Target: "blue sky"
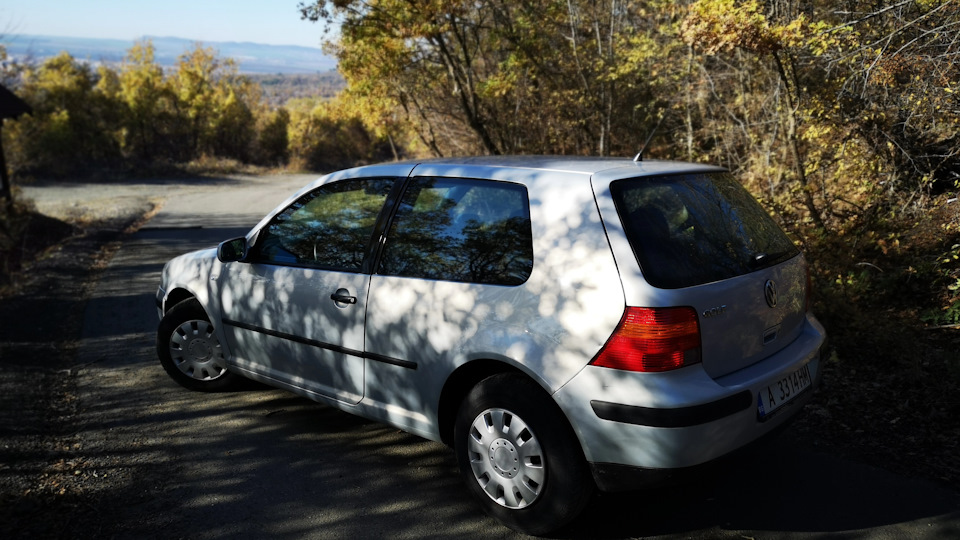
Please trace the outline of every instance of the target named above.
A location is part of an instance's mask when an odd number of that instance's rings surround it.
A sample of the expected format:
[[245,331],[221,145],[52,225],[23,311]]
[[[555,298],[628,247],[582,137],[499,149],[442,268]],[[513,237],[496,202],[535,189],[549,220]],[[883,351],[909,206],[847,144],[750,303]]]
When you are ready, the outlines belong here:
[[320,47],[323,36],[323,24],[300,20],[297,0],[0,0],[0,33],[6,42],[21,34],[25,34],[133,40],[146,35],[162,37],[178,37],[200,41],[245,41],[268,44]]

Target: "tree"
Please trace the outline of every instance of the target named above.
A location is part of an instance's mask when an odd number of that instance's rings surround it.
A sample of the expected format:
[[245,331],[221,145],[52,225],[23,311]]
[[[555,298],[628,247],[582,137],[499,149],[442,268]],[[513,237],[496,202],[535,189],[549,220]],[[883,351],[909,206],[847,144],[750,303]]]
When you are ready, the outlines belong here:
[[296,169],[325,170],[340,168],[366,162],[388,160],[389,152],[387,143],[373,134],[347,100],[338,98],[330,101],[311,99],[295,100],[289,104],[290,118],[289,123],[290,159],[292,167]]
[[163,69],[155,62],[155,49],[150,41],[143,41],[135,44],[127,53],[126,59],[120,70],[120,100],[125,106],[124,131],[122,137],[122,144],[125,152],[136,159],[151,161],[156,157],[175,155],[170,138],[173,133],[174,117],[177,106],[174,93],[164,75]]
[[169,80],[170,89],[175,99],[175,134],[183,144],[177,159],[188,160],[204,155],[212,155],[249,161],[255,137],[256,120],[253,113],[260,105],[261,95],[257,87],[246,78],[240,75],[234,60],[220,58],[213,49],[204,48],[199,43],[195,48],[181,55]]
[[[24,101],[8,90],[5,84],[0,83],[0,129],[6,119],[15,119],[25,114],[29,114],[33,111]],[[3,144],[3,135],[0,131],[0,206],[0,211],[7,212],[13,207],[13,197]],[[0,45],[0,62],[6,63],[7,57],[5,48]],[[5,83],[7,77],[3,77]]]
[[[352,94],[390,104],[379,112],[383,116],[403,114],[414,128],[423,144],[435,154],[458,153],[612,153],[629,147],[631,156],[637,150],[637,125],[651,128],[661,109],[651,89],[658,82],[642,77],[653,62],[625,65],[628,58],[639,58],[661,25],[668,24],[674,16],[652,17],[647,6],[613,0],[606,2],[543,0],[462,2],[458,0],[378,1],[344,1],[301,4],[304,18],[340,23],[340,40],[332,46]],[[666,2],[651,2],[658,7]]]
[[289,140],[288,131],[290,123],[290,112],[282,107],[273,111],[262,111],[257,118],[259,125],[257,130],[258,134],[256,159],[258,163],[276,166],[286,164],[289,158]]
[[21,91],[23,98],[34,108],[34,114],[22,118],[11,125],[11,154],[15,156],[11,161],[15,169],[27,169],[44,170],[56,176],[65,176],[94,168],[114,165],[120,157],[120,148],[110,124],[115,110],[110,99],[111,84],[97,85],[100,77],[87,66],[62,53],[38,66],[24,69]]
[[[702,128],[718,134],[727,161],[766,185],[758,190],[790,212],[789,200],[796,197],[807,210],[808,218],[821,229],[829,219],[842,222],[873,207],[895,204],[905,189],[911,199],[925,196],[934,184],[960,178],[956,130],[958,118],[953,86],[958,74],[955,50],[960,40],[960,7],[954,2],[915,2],[911,1],[847,2],[840,11],[830,2],[800,3],[784,0],[761,3],[756,1],[700,0],[693,3],[684,21],[682,35],[694,51],[701,74],[698,82],[708,99],[700,99]],[[718,157],[717,146],[701,148]]]
[[811,219],[821,228],[825,226],[810,189],[806,169],[807,165],[800,140],[799,128],[801,113],[800,109],[805,98],[797,69],[797,63],[790,45],[799,40],[799,35],[806,22],[805,18],[791,9],[786,10],[786,24],[772,24],[764,14],[762,5],[755,0],[736,3],[732,0],[697,0],[692,6],[682,26],[682,34],[687,43],[709,55],[742,50],[762,58],[769,58],[769,67],[776,75],[773,90],[778,98],[782,97],[783,101],[774,109],[776,125],[784,130],[785,141],[793,164],[793,174]]
[[213,118],[216,106],[215,86],[217,76],[222,68],[232,69],[232,62],[224,65],[212,49],[197,44],[195,48],[180,56],[170,80],[171,89],[176,97],[178,135],[183,137],[184,148],[181,159],[191,159],[203,153],[212,137]]

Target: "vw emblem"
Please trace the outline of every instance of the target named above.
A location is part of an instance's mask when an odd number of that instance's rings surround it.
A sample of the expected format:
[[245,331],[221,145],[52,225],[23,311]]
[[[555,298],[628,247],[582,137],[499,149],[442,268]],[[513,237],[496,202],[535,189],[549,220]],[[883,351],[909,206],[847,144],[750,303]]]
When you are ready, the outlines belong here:
[[772,308],[776,307],[778,301],[778,297],[776,285],[772,280],[767,280],[764,286],[764,295],[767,305]]

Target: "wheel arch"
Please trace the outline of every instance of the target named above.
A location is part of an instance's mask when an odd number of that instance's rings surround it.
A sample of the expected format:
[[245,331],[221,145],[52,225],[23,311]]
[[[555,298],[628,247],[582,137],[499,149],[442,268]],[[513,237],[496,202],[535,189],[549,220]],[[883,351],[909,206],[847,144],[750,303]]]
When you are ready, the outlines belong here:
[[438,424],[441,441],[449,446],[453,446],[454,427],[461,402],[475,385],[487,377],[500,373],[516,373],[527,377],[521,370],[504,362],[490,359],[479,359],[465,363],[452,372],[447,379],[441,392],[438,407]]
[[164,302],[163,309],[164,314],[166,313],[175,306],[185,301],[192,299],[197,299],[197,296],[185,288],[181,288],[177,287],[169,292]]
[[438,418],[438,426],[441,442],[452,447],[454,440],[454,428],[460,405],[472,388],[488,377],[502,373],[510,373],[518,375],[531,381],[543,391],[544,396],[552,403],[556,414],[569,429],[571,434],[579,441],[568,418],[560,406],[553,399],[549,391],[544,387],[542,383],[521,369],[504,361],[491,359],[478,359],[463,364],[453,371],[447,379],[441,392],[437,410]]

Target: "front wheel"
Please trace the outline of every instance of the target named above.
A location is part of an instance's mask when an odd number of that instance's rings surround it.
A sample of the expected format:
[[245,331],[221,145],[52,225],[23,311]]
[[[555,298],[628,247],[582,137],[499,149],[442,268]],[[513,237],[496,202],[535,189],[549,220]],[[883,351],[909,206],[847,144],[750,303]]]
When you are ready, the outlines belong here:
[[527,534],[540,535],[555,531],[572,521],[588,503],[593,490],[593,483],[577,440],[556,406],[536,383],[516,374],[499,374],[481,381],[468,395],[460,408],[455,427],[455,448],[461,474],[468,487],[485,511],[513,529]]
[[182,386],[192,390],[213,392],[234,389],[241,378],[227,370],[222,348],[213,326],[198,300],[192,299],[176,305],[166,313],[159,324],[157,338],[157,352],[161,364],[170,377]]

